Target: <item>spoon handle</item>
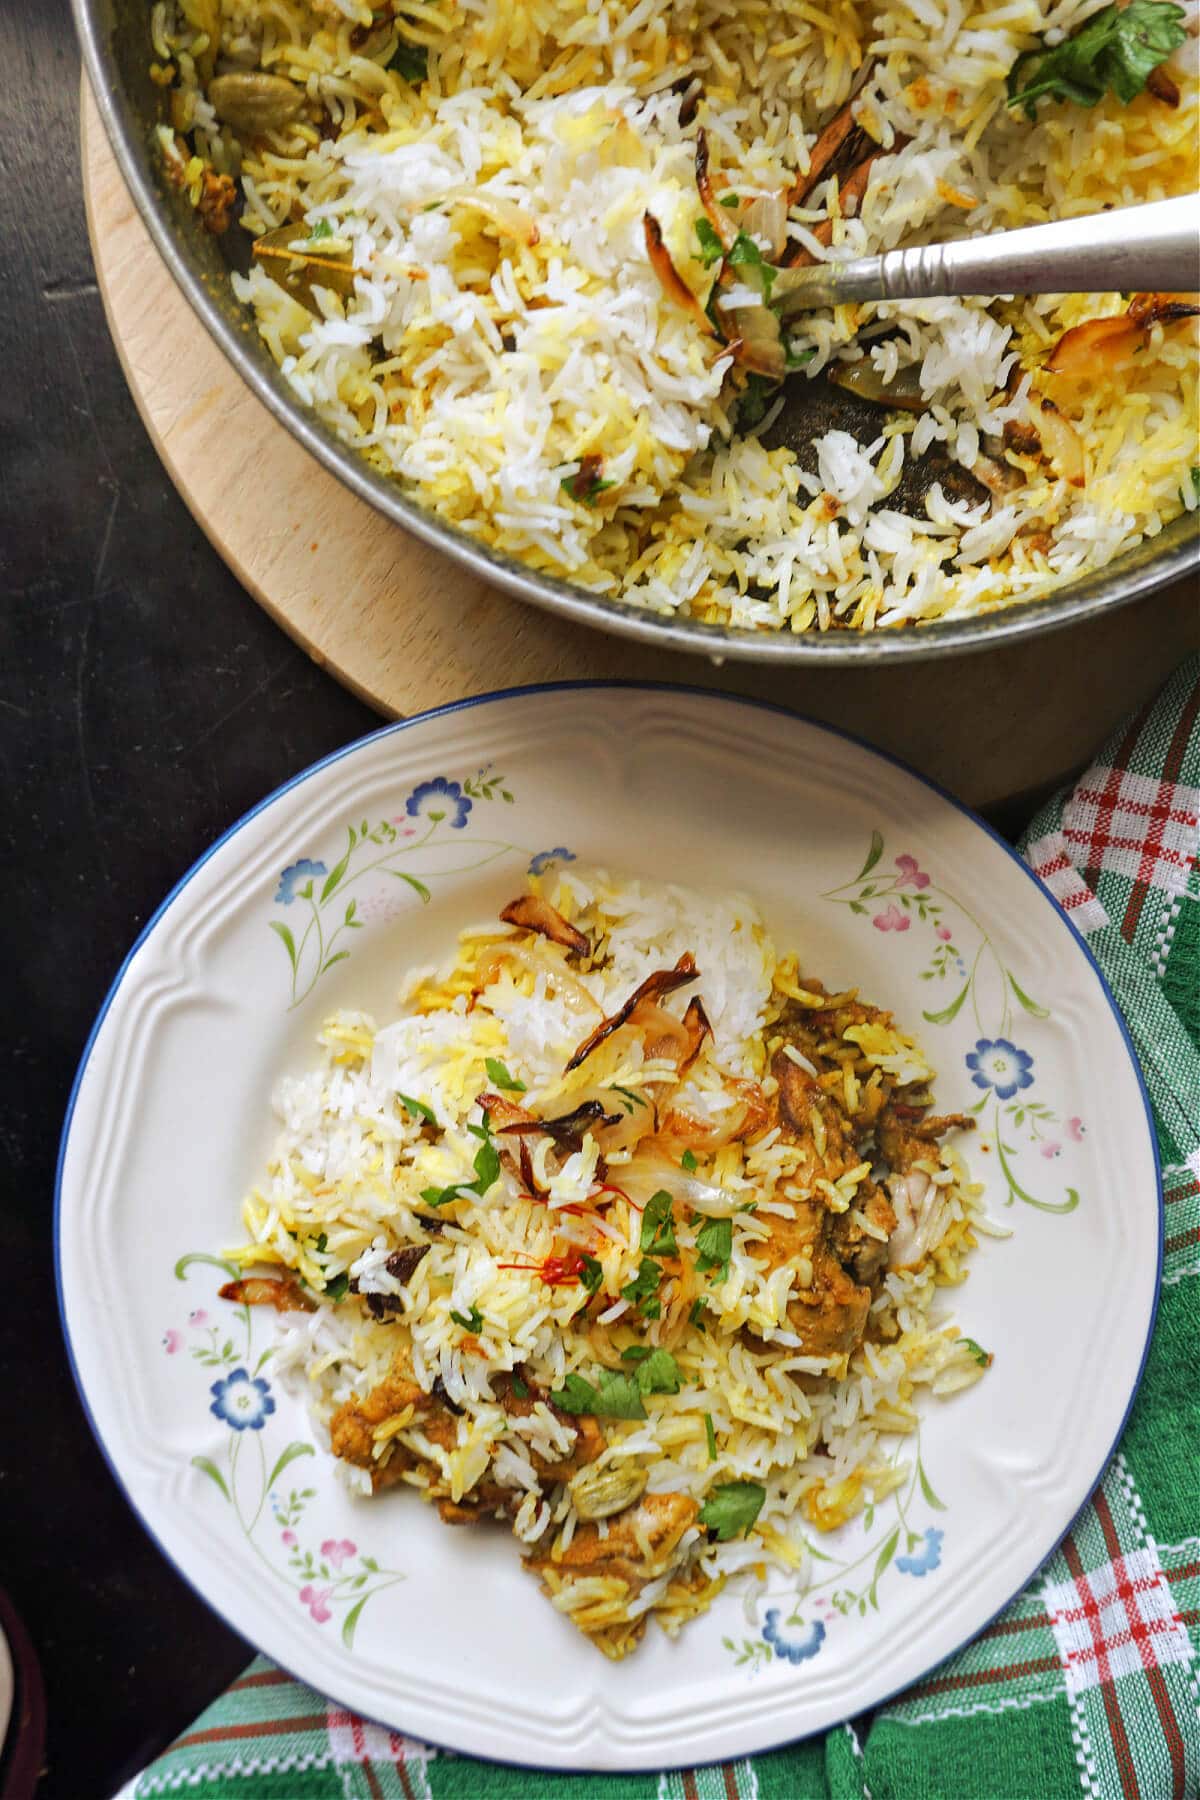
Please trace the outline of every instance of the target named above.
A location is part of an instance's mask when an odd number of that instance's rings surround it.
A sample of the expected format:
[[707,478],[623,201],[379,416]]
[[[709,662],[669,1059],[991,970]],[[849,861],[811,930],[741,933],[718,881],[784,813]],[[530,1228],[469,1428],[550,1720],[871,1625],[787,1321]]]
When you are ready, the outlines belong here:
[[1167,290],[1192,292],[1200,287],[1200,195],[1192,195],[980,237],[887,252],[881,255],[819,264],[782,275],[781,313],[854,301],[919,300],[943,296]]

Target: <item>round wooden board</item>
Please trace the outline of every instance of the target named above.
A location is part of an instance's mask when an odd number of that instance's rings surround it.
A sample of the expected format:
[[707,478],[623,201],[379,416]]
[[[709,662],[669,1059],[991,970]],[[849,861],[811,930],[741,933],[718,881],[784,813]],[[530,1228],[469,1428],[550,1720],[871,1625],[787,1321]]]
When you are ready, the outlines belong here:
[[82,102],[82,157],[89,232],[108,322],[137,407],[170,477],[211,542],[247,589],[322,666],[386,715],[403,715],[496,688],[566,679],[634,679],[692,683],[760,697],[850,730],[909,761],[975,806],[989,806],[1039,788],[1081,766],[1109,728],[1157,686],[1200,636],[1195,590],[1182,587],[1026,645],[892,669],[775,672],[660,651],[571,624],[491,589],[357,499],[303,449],[244,384],[203,328],[156,251],[128,193],[85,79]]

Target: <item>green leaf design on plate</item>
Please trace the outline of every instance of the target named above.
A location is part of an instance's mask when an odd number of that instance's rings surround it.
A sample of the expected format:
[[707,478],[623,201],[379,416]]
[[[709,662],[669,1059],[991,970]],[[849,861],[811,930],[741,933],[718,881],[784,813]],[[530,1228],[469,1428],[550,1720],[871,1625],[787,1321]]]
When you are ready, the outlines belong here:
[[947,1510],[946,1503],[941,1502],[932,1489],[925,1472],[922,1462],[918,1456],[917,1465],[917,1474],[922,1494],[929,1505],[937,1510]]
[[207,1475],[216,1485],[227,1503],[231,1503],[231,1496],[225,1480],[211,1459],[203,1456],[194,1456],[190,1459],[192,1465]]
[[370,1595],[365,1593],[349,1610],[342,1623],[341,1636],[348,1649],[352,1647],[358,1621]]
[[300,1457],[315,1454],[313,1444],[300,1440],[295,1440],[286,1447],[277,1460],[265,1484],[268,1491],[272,1488],[280,1475],[290,1464]]
[[270,921],[271,928],[281,939],[288,954],[293,973],[295,973],[297,966],[297,953],[293,934],[287,925],[279,921]]
[[884,839],[882,833],[877,829],[873,831],[867,858],[855,880],[862,881],[878,863],[882,855],[884,846]]
[[1008,981],[1017,1000],[1029,1015],[1038,1019],[1045,1019],[1049,1017],[1049,1011],[1031,999],[1023,990],[1009,970],[1007,974]]
[[945,1008],[937,1012],[923,1011],[922,1017],[930,1023],[941,1024],[951,1023],[963,1006],[971,987],[971,982],[969,978],[956,998]]
[[424,883],[414,876],[404,871],[391,869],[383,871],[406,883],[419,894],[423,902],[429,902],[431,898],[430,890]]
[[234,1264],[206,1253],[187,1253],[175,1263],[174,1271],[176,1279],[184,1281],[188,1269],[194,1264],[205,1264],[219,1269],[232,1279],[237,1279],[239,1272]]
[[356,840],[356,834],[353,828],[348,828],[349,845],[347,850],[327,876],[322,888],[319,902],[322,906],[336,890],[345,875]]
[[892,1532],[878,1554],[874,1568],[868,1596],[871,1604],[878,1610],[877,1587],[879,1580],[890,1563],[898,1545],[900,1530],[898,1525]]

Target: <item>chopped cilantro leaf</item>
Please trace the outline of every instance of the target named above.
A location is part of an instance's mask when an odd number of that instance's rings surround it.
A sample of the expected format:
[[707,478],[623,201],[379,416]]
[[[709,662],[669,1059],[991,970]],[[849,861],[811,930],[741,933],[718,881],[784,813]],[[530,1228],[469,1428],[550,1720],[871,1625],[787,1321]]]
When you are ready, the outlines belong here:
[[451,1308],[450,1317],[466,1331],[477,1333],[482,1327],[484,1323],[483,1317],[477,1308],[473,1304],[468,1315]]
[[622,1096],[627,1103],[626,1111],[632,1113],[634,1106],[645,1108],[647,1103],[644,1097],[629,1089],[619,1086],[615,1086],[610,1090]]
[[738,404],[737,425],[740,430],[748,430],[761,423],[771,403],[779,384],[770,378],[751,372]]
[[386,66],[390,71],[398,73],[408,84],[415,85],[424,81],[428,74],[428,47],[400,39]]
[[662,1272],[659,1264],[647,1258],[643,1260],[634,1279],[622,1287],[621,1295],[632,1303],[640,1315],[648,1320],[661,1316],[661,1302],[657,1294]]
[[444,1188],[430,1187],[421,1190],[421,1197],[429,1205],[435,1208],[439,1208],[459,1198],[461,1194],[471,1190],[464,1184],[452,1184]]
[[695,222],[695,232],[700,245],[700,260],[707,269],[725,253],[720,237],[707,217],[701,216]]
[[621,1354],[622,1360],[637,1363],[644,1361],[651,1355],[651,1347],[644,1345],[637,1344],[627,1347]]
[[707,1333],[707,1328],[703,1321],[703,1314],[708,1308],[708,1301],[702,1296],[694,1300],[689,1311],[688,1320],[689,1324],[696,1328],[702,1333]]
[[600,1262],[594,1257],[584,1254],[581,1259],[582,1265],[579,1278],[585,1290],[589,1295],[593,1295],[599,1291],[603,1280],[603,1271]]
[[512,1392],[518,1399],[525,1400],[530,1397],[530,1390],[527,1384],[518,1376],[514,1374],[512,1378]]
[[568,1374],[562,1388],[551,1395],[552,1402],[565,1412],[629,1419],[646,1419],[646,1414],[641,1391],[632,1375],[603,1370],[596,1386],[577,1374]]
[[634,1378],[642,1393],[679,1393],[682,1383],[682,1377],[674,1357],[664,1349],[654,1348],[637,1366]]
[[1028,51],[1016,59],[1008,76],[1009,108],[1022,107],[1030,121],[1036,118],[1038,100],[1045,98],[1093,108],[1109,89],[1125,105],[1144,89],[1151,72],[1185,42],[1184,10],[1167,0],[1131,0],[1128,6],[1109,5],[1093,16],[1060,45]]
[[643,1253],[653,1256],[673,1255],[677,1254],[672,1197],[667,1191],[659,1190],[648,1201],[643,1214],[641,1226],[640,1247]]
[[413,1118],[418,1119],[436,1128],[438,1127],[438,1121],[435,1114],[427,1104],[405,1094],[399,1092],[397,1097]]
[[324,1253],[328,1246],[326,1233],[322,1231],[315,1241],[314,1248],[317,1253]]
[[504,1091],[520,1093],[526,1091],[526,1084],[514,1078],[503,1062],[496,1058],[488,1057],[485,1061],[486,1070],[490,1080],[499,1088]]
[[785,339],[784,344],[784,354],[785,366],[790,370],[798,369],[807,365],[816,356],[816,346],[810,346],[798,352],[793,352],[789,343]]
[[743,231],[739,231],[728,253],[728,261],[731,265],[758,271],[764,303],[769,304],[773,285],[777,271],[766,260],[755,239]]
[[726,209],[732,209],[737,207],[740,203],[739,196],[735,193],[728,193],[720,198],[719,204]]
[[344,1272],[326,1281],[324,1288],[324,1295],[336,1303],[345,1298],[349,1285],[349,1274]]
[[746,1533],[757,1519],[765,1499],[765,1490],[760,1484],[750,1481],[737,1481],[716,1486],[699,1513],[699,1522],[715,1534],[718,1540],[723,1542]]
[[715,1429],[711,1415],[705,1413],[705,1428],[707,1441],[709,1461],[716,1462],[718,1458]]
[[728,1277],[732,1246],[732,1220],[726,1219],[707,1219],[697,1234],[696,1245],[698,1256],[696,1267],[698,1273],[716,1272],[716,1279],[723,1282]]
[[968,1350],[972,1357],[980,1366],[985,1367],[989,1366],[992,1360],[991,1354],[987,1352],[972,1338],[961,1337],[959,1343]]
[[681,1167],[688,1172],[694,1172],[698,1166],[696,1157],[690,1149],[685,1150],[681,1159]]

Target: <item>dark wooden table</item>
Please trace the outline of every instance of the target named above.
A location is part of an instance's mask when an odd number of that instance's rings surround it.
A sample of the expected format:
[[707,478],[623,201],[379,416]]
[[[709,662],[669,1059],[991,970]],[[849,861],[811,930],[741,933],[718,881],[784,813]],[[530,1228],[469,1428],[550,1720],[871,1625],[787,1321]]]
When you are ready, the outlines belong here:
[[[0,853],[3,1020],[0,1029],[0,1251],[9,1279],[0,1317],[0,1578],[30,1631],[46,1678],[49,1724],[41,1796],[102,1800],[176,1734],[239,1670],[251,1652],[183,1584],[142,1533],[92,1440],[66,1363],[54,1290],[52,1221],[54,1170],[62,1115],[90,1025],[132,939],[169,888],[218,834],[282,780],[378,721],[318,670],[252,603],[210,548],[164,475],[131,403],[106,331],[86,237],[78,171],[78,59],[66,0],[13,0],[0,10],[0,245]],[[1028,801],[993,820],[1014,832],[1030,808]]]
[[83,1416],[63,1351],[54,1286],[51,1208],[58,1137],[71,1083],[93,1017],[133,937],[172,884],[227,825],[290,774],[379,721],[311,664],[254,605],[212,551],[166,479],[130,401],[106,330],[87,243],[78,172],[79,65],[67,0],[14,0],[0,7],[0,341],[0,870],[0,953],[4,1014],[0,1036],[0,1255],[9,1273],[0,1318],[0,1578],[30,1630],[45,1674],[50,1722],[42,1795],[101,1800],[191,1719],[242,1666],[251,1652],[183,1585],[143,1534],[104,1464]]

